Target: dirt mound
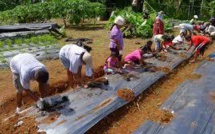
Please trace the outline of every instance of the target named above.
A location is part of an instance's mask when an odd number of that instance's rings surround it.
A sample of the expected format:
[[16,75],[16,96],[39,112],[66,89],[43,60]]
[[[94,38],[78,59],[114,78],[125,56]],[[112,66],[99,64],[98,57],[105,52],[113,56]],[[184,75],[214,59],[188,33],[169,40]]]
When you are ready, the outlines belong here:
[[119,89],[117,92],[117,96],[124,100],[129,102],[133,100],[135,97],[135,96],[134,92],[130,89],[129,89],[123,88],[125,89]]
[[[73,77],[68,71],[67,74],[68,76],[69,74],[68,87],[72,87],[75,88],[78,84],[79,83],[80,85],[80,81],[78,81],[75,79]],[[94,70],[94,75],[93,73],[94,77],[94,78],[98,78],[102,76],[104,76],[105,73],[102,66],[99,67],[95,69]],[[91,78],[86,76],[83,71],[82,76],[82,78],[84,82],[83,84],[86,84],[92,80]]]
[[5,134],[11,133],[15,134],[22,133],[37,133],[38,129],[37,125],[39,124],[36,122],[34,117],[33,116],[29,117],[26,117],[22,119],[20,119],[21,117],[17,115],[15,116],[10,118],[6,121],[0,124],[0,128],[1,132],[0,133]]
[[166,110],[162,110],[161,112],[162,114],[160,116],[160,122],[163,123],[169,123],[172,119],[174,117],[172,113],[170,111]]
[[63,92],[64,91],[67,89],[68,89],[68,82],[66,81],[59,81],[55,83],[51,85],[50,84],[49,90],[50,88],[50,93],[51,95]]

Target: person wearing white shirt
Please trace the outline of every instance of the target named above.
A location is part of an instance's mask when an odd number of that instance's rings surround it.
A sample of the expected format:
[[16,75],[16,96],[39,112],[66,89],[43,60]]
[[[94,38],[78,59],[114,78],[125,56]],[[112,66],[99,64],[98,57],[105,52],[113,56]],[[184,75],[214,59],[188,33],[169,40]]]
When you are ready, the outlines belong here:
[[[45,97],[49,94],[49,86],[48,84],[49,74],[47,70],[44,65],[37,60],[34,56],[28,53],[21,53],[23,54],[19,54],[13,57],[10,62],[10,68],[13,74],[13,78],[14,84],[17,90],[17,107],[16,112],[18,115],[21,111],[22,98],[22,94],[23,90],[34,100],[38,102],[37,103],[38,108],[42,110],[44,107],[44,103],[45,103],[42,98]],[[41,97],[40,100],[30,89],[30,81],[33,80],[34,80],[38,82],[39,84],[39,90],[41,94],[42,99]]]
[[82,86],[83,82],[82,77],[81,79],[82,66],[84,65],[86,66],[85,70],[86,74],[86,76],[90,77],[93,76],[92,59],[92,57],[90,53],[89,53],[83,48],[74,44],[70,44],[62,47],[59,53],[59,57],[64,66],[67,70],[68,79],[69,83],[70,84],[68,85],[73,87],[73,83],[76,82],[77,82],[78,87]]

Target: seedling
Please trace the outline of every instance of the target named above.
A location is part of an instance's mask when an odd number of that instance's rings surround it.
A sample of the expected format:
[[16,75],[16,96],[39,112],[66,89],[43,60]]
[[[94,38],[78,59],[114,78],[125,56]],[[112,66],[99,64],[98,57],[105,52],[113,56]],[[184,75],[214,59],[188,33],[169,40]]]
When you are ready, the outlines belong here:
[[0,43],[0,48],[3,48],[4,44],[1,40]]
[[4,41],[6,45],[7,44],[9,47],[13,47],[12,40],[8,39],[7,39]]
[[20,39],[15,39],[14,43],[20,46],[22,45],[22,40]]

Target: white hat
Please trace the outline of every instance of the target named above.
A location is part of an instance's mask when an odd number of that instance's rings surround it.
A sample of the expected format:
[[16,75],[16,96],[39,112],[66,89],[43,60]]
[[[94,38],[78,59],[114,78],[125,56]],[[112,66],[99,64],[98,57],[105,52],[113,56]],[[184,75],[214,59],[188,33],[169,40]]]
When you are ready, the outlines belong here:
[[195,17],[193,18],[198,19],[198,16],[196,15],[193,16]]
[[86,71],[85,69],[86,73],[87,76],[92,76],[93,73],[92,68],[92,57],[90,53],[86,52],[85,52],[82,58],[86,65]]
[[160,11],[159,13],[158,11],[158,15],[162,15],[163,14],[164,15],[165,14],[164,11]]
[[121,26],[124,25],[125,21],[123,17],[119,16],[117,16],[114,21],[114,23]]

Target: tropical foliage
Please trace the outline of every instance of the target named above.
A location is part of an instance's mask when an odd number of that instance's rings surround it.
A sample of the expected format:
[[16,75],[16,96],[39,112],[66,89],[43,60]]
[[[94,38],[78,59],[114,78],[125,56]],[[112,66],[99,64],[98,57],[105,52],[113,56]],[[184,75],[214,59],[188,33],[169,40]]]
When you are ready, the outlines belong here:
[[[107,27],[109,27],[110,28],[113,23],[115,18],[119,15],[126,19],[126,25],[132,25],[132,29],[131,27],[132,32],[128,31],[127,31],[124,33],[126,36],[141,37],[143,38],[152,37],[152,29],[154,20],[156,16],[156,14],[155,13],[151,14],[149,19],[143,19],[143,17],[141,13],[139,13],[133,12],[131,8],[126,8],[122,10],[115,10],[113,16],[111,16],[107,25]],[[171,31],[171,27],[168,22],[167,24],[168,19],[165,19],[165,30],[166,32],[170,32]]]

